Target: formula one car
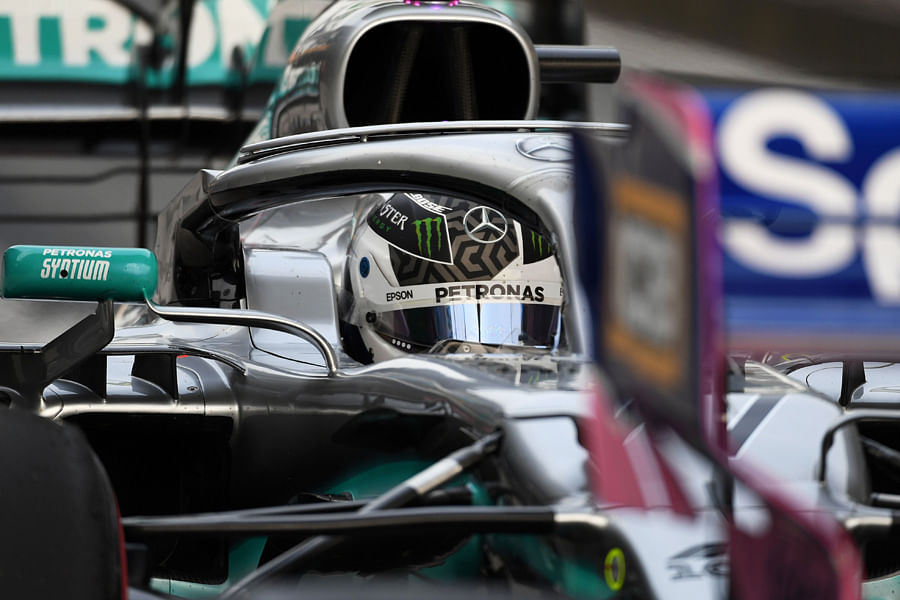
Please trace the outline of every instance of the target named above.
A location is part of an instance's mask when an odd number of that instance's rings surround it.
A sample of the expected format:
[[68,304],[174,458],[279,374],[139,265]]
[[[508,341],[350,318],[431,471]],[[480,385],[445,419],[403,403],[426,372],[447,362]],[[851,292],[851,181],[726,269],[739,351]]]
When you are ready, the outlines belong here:
[[[599,454],[588,441],[597,392],[627,416],[622,398],[644,401],[647,381],[665,382],[680,398],[717,399],[698,385],[696,357],[712,353],[684,323],[696,324],[695,298],[680,295],[689,273],[690,221],[670,198],[690,198],[694,186],[680,137],[672,135],[666,102],[624,125],[535,122],[538,81],[573,78],[614,79],[619,67],[608,49],[535,48],[513,22],[498,13],[466,3],[337,2],[307,29],[252,139],[227,170],[200,172],[160,215],[156,252],[77,246],[13,247],[5,253],[3,292],[39,315],[57,305],[34,299],[101,300],[96,312],[45,345],[16,340],[0,348],[4,428],[1,469],[29,494],[0,494],[5,528],[37,544],[4,547],[2,585],[23,595],[265,598],[373,595],[403,596],[563,594],[570,597],[724,597],[730,589],[725,530],[735,507],[763,511],[767,504],[729,502],[722,471],[700,459],[699,449],[668,438],[654,450],[640,426],[631,431],[618,454]],[[622,235],[582,230],[580,252],[571,231],[596,225],[590,203],[573,206],[572,128],[593,140],[604,178],[609,175]],[[588,475],[618,476],[616,461],[658,465],[630,479],[644,500],[641,511],[603,485],[594,497]],[[631,291],[598,306],[583,293],[596,287],[597,255],[629,264],[611,279]],[[825,535],[807,565],[851,563],[854,555]],[[681,404],[666,416],[687,439],[700,419]],[[649,378],[620,382],[621,362],[648,366]],[[788,563],[764,564],[776,586],[792,581]],[[594,331],[608,305],[623,318],[617,326]],[[590,359],[597,348],[611,380],[600,377]],[[647,424],[656,424],[667,409],[651,404]],[[646,341],[667,350],[647,363]],[[659,183],[674,181],[679,195],[659,191]],[[601,251],[597,235],[622,246]],[[747,582],[747,572],[739,559],[735,582]],[[860,588],[851,569],[842,589]],[[646,218],[654,202],[667,218]],[[117,506],[128,546],[118,540]]]
[[[662,512],[649,517],[634,509],[597,505],[587,484],[590,465],[577,420],[590,416],[589,386],[600,386],[586,353],[588,312],[580,295],[573,239],[565,234],[572,220],[570,124],[535,120],[541,78],[614,80],[619,66],[610,49],[535,48],[517,25],[496,11],[459,2],[372,2],[337,2],[307,29],[251,143],[226,171],[201,171],[159,216],[156,252],[83,246],[16,246],[4,254],[4,298],[101,300],[96,312],[44,345],[17,340],[2,347],[3,421],[31,442],[22,462],[4,463],[22,486],[35,476],[34,496],[3,496],[4,518],[21,538],[45,539],[56,553],[46,562],[10,547],[0,578],[15,593],[117,595],[125,582],[114,517],[118,506],[128,546],[130,596],[280,597],[298,582],[348,586],[348,595],[359,596],[359,582],[405,582],[413,594],[436,595],[435,581],[467,583],[486,593],[553,591],[576,597],[670,597],[667,560],[701,544],[720,516],[701,510],[696,522]],[[680,580],[677,595],[703,598],[725,586],[722,577]],[[628,127],[612,124],[579,125],[614,148],[622,145]],[[55,311],[55,304],[30,299],[24,310]],[[97,535],[69,534],[66,523],[77,522]],[[33,415],[65,423],[64,435]],[[112,485],[108,487],[92,458],[97,456]],[[65,575],[72,568],[85,576],[74,582]],[[73,552],[73,539],[84,539],[83,552]]]

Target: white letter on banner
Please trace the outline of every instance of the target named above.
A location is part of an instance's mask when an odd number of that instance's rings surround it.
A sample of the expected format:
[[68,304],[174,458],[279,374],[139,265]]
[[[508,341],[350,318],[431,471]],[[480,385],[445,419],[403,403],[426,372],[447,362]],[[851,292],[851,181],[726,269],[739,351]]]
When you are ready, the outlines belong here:
[[216,26],[210,10],[205,3],[199,2],[195,4],[192,17],[187,62],[189,67],[196,67],[205,63],[215,50],[217,39]]
[[[107,65],[117,67],[127,66],[130,59],[130,49],[125,47],[131,33],[132,16],[128,10],[108,0],[81,0],[67,5],[61,14],[61,28],[63,59],[68,66],[87,66],[90,62],[90,53],[93,49]],[[102,20],[104,27],[97,29],[90,29],[89,24],[92,18]]]
[[845,161],[852,155],[852,141],[840,116],[823,101],[810,94],[794,91],[770,90],[750,94],[736,101],[722,118],[719,125],[718,142],[723,168],[729,176],[750,192],[806,206],[824,220],[839,219],[847,224],[819,224],[806,239],[787,239],[773,234],[763,225],[739,219],[725,221],[723,243],[730,255],[750,268],[770,275],[794,277],[818,277],[840,270],[855,258],[856,246],[851,221],[855,214],[856,193],[852,185],[838,174],[825,167],[799,159],[769,152],[766,143],[776,136],[796,138],[813,159],[824,161]]
[[[265,21],[256,9],[246,0],[220,0],[218,10],[221,57],[222,65],[226,67],[230,66],[234,48],[238,47],[244,50],[249,45],[259,43],[265,28]],[[251,55],[244,58],[249,62],[254,59]]]
[[893,303],[900,302],[900,234],[897,223],[900,216],[900,149],[895,149],[882,157],[871,167],[863,186],[863,196],[865,204],[866,225],[863,258],[868,280],[873,294],[879,301]]
[[42,11],[46,10],[42,3],[20,3],[8,7],[8,13],[10,24],[14,62],[18,65],[38,65],[41,61],[40,46],[39,21]]

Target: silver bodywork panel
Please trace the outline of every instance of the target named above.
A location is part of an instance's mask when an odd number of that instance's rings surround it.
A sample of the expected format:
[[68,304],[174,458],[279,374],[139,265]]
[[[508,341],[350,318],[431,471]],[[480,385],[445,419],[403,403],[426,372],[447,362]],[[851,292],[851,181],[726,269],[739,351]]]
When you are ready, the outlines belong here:
[[[287,317],[293,320],[304,322],[318,331],[334,346],[338,346],[340,342],[337,326],[338,319],[331,266],[323,254],[301,251],[256,249],[244,248],[244,261],[247,280],[247,307]],[[251,337],[254,347],[303,362],[325,366],[319,351],[308,342],[290,334],[253,327]]]

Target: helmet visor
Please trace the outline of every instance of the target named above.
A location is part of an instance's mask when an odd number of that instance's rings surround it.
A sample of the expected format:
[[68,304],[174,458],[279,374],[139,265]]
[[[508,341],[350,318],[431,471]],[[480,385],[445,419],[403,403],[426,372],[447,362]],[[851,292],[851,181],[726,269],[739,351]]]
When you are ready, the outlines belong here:
[[425,351],[444,341],[451,340],[473,342],[490,345],[509,345],[551,348],[555,347],[560,325],[559,306],[541,304],[493,303],[460,303],[442,306],[424,307],[384,312],[377,315],[373,328],[386,339],[409,343],[412,351]]

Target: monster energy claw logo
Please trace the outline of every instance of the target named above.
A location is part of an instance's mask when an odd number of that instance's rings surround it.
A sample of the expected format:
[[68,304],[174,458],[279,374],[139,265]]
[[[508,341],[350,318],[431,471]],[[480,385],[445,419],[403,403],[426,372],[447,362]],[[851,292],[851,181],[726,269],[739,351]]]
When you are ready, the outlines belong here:
[[[425,232],[425,248],[430,259],[432,256],[432,237],[437,236],[437,252],[440,252],[442,248],[442,237],[440,234],[440,229],[442,222],[442,217],[431,217],[420,219],[413,222],[417,237],[419,254],[424,256],[423,249],[423,228]],[[432,225],[434,225],[434,236],[432,232]]]
[[532,249],[537,252],[539,256],[543,256],[543,240],[541,235],[536,233],[532,230],[531,235]]

